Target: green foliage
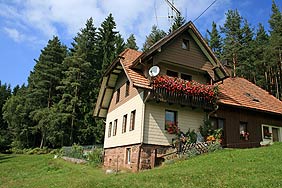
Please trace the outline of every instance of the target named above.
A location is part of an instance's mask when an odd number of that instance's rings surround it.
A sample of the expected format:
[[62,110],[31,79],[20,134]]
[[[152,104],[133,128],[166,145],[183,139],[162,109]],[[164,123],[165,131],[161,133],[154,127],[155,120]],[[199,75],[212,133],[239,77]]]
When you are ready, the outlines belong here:
[[218,150],[221,150],[222,148],[221,144],[219,143],[221,142],[216,141],[214,142],[209,145],[208,146],[208,152],[214,152]]
[[90,163],[91,164],[94,166],[101,166],[103,161],[103,149],[101,148],[95,148],[95,149],[87,153],[87,159]]
[[192,130],[191,132],[190,127],[187,132],[185,134],[186,139],[188,143],[196,143],[197,139],[197,135],[195,131],[196,130]]
[[137,47],[136,40],[134,34],[131,34],[127,40],[125,46],[126,48],[135,49],[133,50],[138,50],[138,45]]
[[218,58],[219,58],[222,52],[222,40],[220,35],[217,29],[217,26],[215,22],[212,22],[212,31],[207,30],[208,36],[209,34],[208,43],[212,50]]
[[211,121],[212,120],[206,119],[203,121],[203,125],[200,126],[200,131],[201,135],[205,138],[213,134],[213,127]]
[[144,44],[143,43],[143,47],[142,51],[146,51],[158,41],[167,35],[166,34],[163,30],[158,29],[156,25],[155,25],[153,26],[152,27],[151,33],[147,36],[146,35],[146,40]]
[[83,151],[83,147],[77,144],[73,144],[71,148],[69,147],[63,147],[62,150],[62,155],[68,157],[80,159],[85,159],[85,157]]
[[183,18],[181,14],[180,14],[178,15],[174,18],[174,21],[170,29],[169,28],[169,33],[171,33],[176,30],[183,25],[186,21],[184,17]]

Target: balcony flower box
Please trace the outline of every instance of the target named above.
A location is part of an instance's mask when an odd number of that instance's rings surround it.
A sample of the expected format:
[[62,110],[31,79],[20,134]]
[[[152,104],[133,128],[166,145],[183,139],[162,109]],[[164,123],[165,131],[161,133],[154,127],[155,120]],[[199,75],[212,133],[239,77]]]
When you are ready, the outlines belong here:
[[152,82],[153,90],[154,95],[156,99],[171,103],[177,103],[181,105],[188,105],[198,107],[203,107],[212,108],[215,103],[216,103],[217,99],[218,88],[216,86],[201,84],[195,81],[188,81],[178,78],[170,77],[166,75],[162,75],[154,78]]

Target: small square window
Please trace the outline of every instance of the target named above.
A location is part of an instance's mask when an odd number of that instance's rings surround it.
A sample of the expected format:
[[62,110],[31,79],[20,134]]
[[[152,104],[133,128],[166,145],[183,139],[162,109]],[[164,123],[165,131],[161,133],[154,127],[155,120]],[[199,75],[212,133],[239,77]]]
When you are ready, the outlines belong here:
[[173,71],[169,70],[167,70],[167,76],[176,77],[178,77],[178,72]]
[[190,50],[190,47],[189,40],[185,39],[183,39],[182,44],[182,49],[189,50]]

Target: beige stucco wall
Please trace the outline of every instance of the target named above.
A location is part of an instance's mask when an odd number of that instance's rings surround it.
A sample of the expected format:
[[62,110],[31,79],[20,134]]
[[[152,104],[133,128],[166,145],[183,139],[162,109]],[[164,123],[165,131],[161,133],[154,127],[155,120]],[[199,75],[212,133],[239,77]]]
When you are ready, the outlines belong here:
[[[141,141],[141,133],[143,121],[142,122],[143,116],[143,111],[144,107],[143,98],[143,92],[142,92],[132,98],[125,103],[119,106],[107,114],[106,123],[105,135],[104,146],[106,148],[126,145],[140,143]],[[136,109],[135,120],[135,129],[131,131],[129,131],[130,123],[130,118],[131,112]],[[122,134],[122,128],[123,116],[126,115],[127,113],[127,121],[126,132]],[[117,129],[116,136],[113,136],[114,120],[118,119]],[[108,137],[109,125],[110,122],[112,122],[112,126],[111,137]]]
[[164,103],[158,103],[151,101],[153,102],[147,103],[146,102],[145,109],[144,134],[144,143],[149,144],[167,145],[171,144],[171,140],[176,136],[171,134],[166,133],[165,126],[165,110],[170,110],[177,111],[177,117],[178,125],[181,131],[186,132],[189,130],[187,129],[198,131],[201,124],[203,124],[203,121],[206,114],[202,109],[191,109],[191,107],[182,107],[178,105],[171,105]]

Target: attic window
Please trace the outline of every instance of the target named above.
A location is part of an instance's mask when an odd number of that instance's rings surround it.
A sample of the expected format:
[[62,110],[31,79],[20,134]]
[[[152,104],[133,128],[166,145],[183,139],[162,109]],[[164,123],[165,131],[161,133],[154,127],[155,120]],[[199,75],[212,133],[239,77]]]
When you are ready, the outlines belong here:
[[178,72],[173,71],[169,70],[167,70],[167,76],[174,77],[178,77]]
[[190,50],[190,46],[189,41],[190,40],[184,39],[182,41],[182,49],[189,50]]
[[244,94],[253,101],[256,102],[260,102],[260,100],[252,95],[253,94],[247,93]]
[[185,74],[181,73],[181,79],[187,80],[188,81],[192,81],[192,76],[190,75]]

